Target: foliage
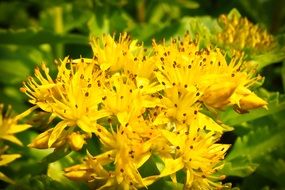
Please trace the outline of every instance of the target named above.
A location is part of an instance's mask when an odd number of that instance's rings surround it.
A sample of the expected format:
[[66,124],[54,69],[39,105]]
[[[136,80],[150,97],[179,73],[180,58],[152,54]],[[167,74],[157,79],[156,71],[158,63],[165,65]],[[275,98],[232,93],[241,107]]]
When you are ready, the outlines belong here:
[[[232,145],[223,161],[224,166],[215,176],[227,175],[227,179],[222,180],[224,184],[232,183],[232,188],[249,189],[284,189],[285,161],[285,143],[283,139],[285,132],[285,94],[285,8],[280,0],[263,1],[259,0],[236,0],[232,1],[222,0],[217,1],[203,0],[169,0],[163,1],[137,0],[133,1],[123,0],[110,0],[38,1],[34,0],[22,1],[0,1],[0,104],[12,105],[14,112],[9,118],[17,118],[18,125],[29,124],[23,130],[13,136],[22,142],[22,146],[3,140],[0,133],[0,156],[14,155],[13,159],[7,161],[1,166],[0,179],[6,178],[6,182],[0,180],[0,188],[15,189],[65,189],[87,189],[87,184],[80,182],[73,182],[64,176],[64,169],[82,162],[88,151],[92,155],[99,155],[103,148],[98,138],[88,138],[80,151],[72,151],[68,145],[59,148],[38,150],[27,146],[40,134],[59,123],[60,119],[56,118],[39,110],[28,110],[31,106],[27,97],[19,90],[32,74],[35,68],[40,67],[44,62],[50,70],[51,77],[56,78],[58,64],[54,64],[54,60],[63,60],[67,56],[74,58],[85,57],[93,58],[93,53],[89,43],[93,37],[100,37],[104,34],[115,34],[116,39],[120,33],[126,32],[130,34],[131,38],[140,42],[147,48],[151,50],[154,38],[157,44],[170,43],[171,39],[184,36],[187,31],[193,39],[198,39],[200,48],[211,47],[221,49],[228,62],[236,55],[240,56],[253,70],[257,70],[264,78],[256,82],[251,88],[257,96],[268,102],[267,109],[245,109],[226,107],[221,110],[214,106],[205,103],[203,111],[219,124],[223,123],[229,126],[234,130],[223,133],[219,143]],[[148,189],[182,189],[186,177],[183,171],[176,171],[177,183],[173,183],[170,177],[161,178],[151,185]],[[158,175],[166,163],[156,155],[151,155],[145,163],[138,169],[143,176]],[[240,24],[226,27],[228,23],[233,23],[240,19]],[[73,137],[81,141],[76,130]],[[19,116],[15,113],[24,113],[25,118]],[[3,113],[8,110],[5,106]],[[221,83],[226,82],[221,78]],[[99,122],[109,123],[103,120]],[[110,165],[105,167],[114,167]]]

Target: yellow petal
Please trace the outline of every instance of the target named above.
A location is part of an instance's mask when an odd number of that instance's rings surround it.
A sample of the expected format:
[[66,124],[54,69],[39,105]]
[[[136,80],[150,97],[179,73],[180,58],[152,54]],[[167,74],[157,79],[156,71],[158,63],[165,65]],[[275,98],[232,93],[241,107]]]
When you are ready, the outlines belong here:
[[149,176],[142,179],[144,186],[144,187],[150,185],[151,184],[160,178],[160,176],[158,175],[154,176]]
[[34,106],[32,107],[20,114],[15,117],[16,121],[17,120],[21,119],[25,117],[31,113],[37,108],[38,108],[38,106]]
[[44,149],[48,148],[48,141],[50,137],[50,135],[53,129],[50,129],[40,134],[34,139],[33,138],[32,144],[31,142],[28,146],[32,148]]
[[84,131],[88,133],[90,133],[94,132],[95,129],[93,129],[91,124],[90,123],[90,122],[83,118],[81,120],[80,118],[77,122],[78,127]]
[[176,173],[174,173],[170,175],[170,177],[173,183],[177,183],[177,180]]
[[194,175],[192,171],[192,170],[187,169],[186,173],[186,177],[185,188],[190,189],[192,185],[194,179]]
[[136,160],[136,167],[138,168],[142,166],[150,157],[151,156],[151,152],[149,151],[145,153],[140,155]]
[[201,113],[198,113],[198,117],[196,121],[195,119],[194,122],[200,123],[196,126],[206,126],[207,131],[208,130],[217,132],[222,133],[225,131],[229,131],[233,129],[225,125],[220,125],[217,123],[211,118]]
[[12,184],[15,182],[13,180],[9,178],[4,174],[1,172],[0,173],[0,180],[4,181],[8,183]]
[[120,122],[122,126],[124,126],[128,123],[129,119],[129,113],[127,112],[121,112],[117,114],[118,121]]
[[240,108],[244,110],[249,110],[258,108],[262,107],[267,108],[266,105],[267,107],[267,102],[264,100],[260,98],[256,95],[253,93],[250,94],[241,98],[239,104],[240,104]]
[[16,144],[20,146],[22,146],[23,145],[21,141],[17,138],[15,136],[11,135],[7,134],[9,135],[5,135],[1,136],[1,138],[7,140]]
[[21,132],[33,126],[26,124],[15,124],[17,125],[13,125],[8,129],[7,133],[11,133],[9,134]]
[[72,133],[68,136],[68,143],[69,143],[72,150],[77,151],[81,150],[81,149],[83,146],[85,142],[84,137],[83,135],[79,133],[74,132]]
[[0,166],[6,165],[7,164],[11,162],[20,157],[22,156],[19,154],[3,154],[5,155],[0,155],[0,159],[1,157],[0,162]]
[[115,179],[113,178],[109,178],[107,182],[102,186],[99,188],[97,189],[100,190],[104,190],[109,188],[110,187],[114,186],[116,183]]
[[159,176],[162,177],[164,177],[172,174],[175,173],[184,167],[184,165],[182,157],[180,157],[176,159],[168,158],[167,158],[163,160],[164,162],[164,168],[161,172]]
[[88,174],[87,176],[88,172],[85,170],[78,170],[74,171],[70,171],[64,174],[64,176],[65,176],[70,179],[73,180],[77,181],[80,180],[88,180]]
[[88,169],[86,165],[82,164],[77,164],[79,165],[75,165],[64,169],[65,172],[79,171],[80,169],[80,171],[87,170]]
[[48,141],[48,147],[51,147],[54,142],[56,142],[60,136],[62,132],[67,126],[67,122],[66,121],[62,121],[60,122],[53,128],[52,132]]
[[170,119],[167,117],[162,113],[158,115],[155,119],[153,123],[153,125],[159,125],[167,123],[169,123]]
[[231,82],[226,82],[226,81],[222,83],[214,84],[209,87],[204,91],[204,95],[202,98],[202,99],[207,105],[212,106],[216,108],[223,108],[227,102],[228,98],[232,95],[235,90],[237,86],[235,83]]
[[172,145],[179,146],[184,143],[183,140],[184,139],[182,139],[177,136],[178,135],[174,133],[167,130],[162,130],[162,133],[163,135]]
[[172,85],[164,75],[163,77],[163,74],[159,72],[155,72],[155,75],[160,83],[164,82],[165,83],[164,88],[168,88],[172,87]]

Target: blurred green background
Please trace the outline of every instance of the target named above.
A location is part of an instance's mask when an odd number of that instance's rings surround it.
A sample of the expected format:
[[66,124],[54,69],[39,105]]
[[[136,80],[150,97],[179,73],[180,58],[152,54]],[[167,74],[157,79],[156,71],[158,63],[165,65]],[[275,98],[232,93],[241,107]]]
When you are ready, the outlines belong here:
[[[62,59],[66,56],[76,57],[93,57],[88,42],[91,35],[99,36],[104,33],[109,34],[124,32],[130,33],[133,39],[137,39],[143,42],[146,46],[150,46],[153,38],[159,41],[163,39],[169,40],[171,36],[183,35],[186,30],[191,30],[193,19],[206,25],[210,28],[213,20],[221,14],[228,14],[233,8],[237,8],[240,13],[254,23],[262,25],[271,33],[275,35],[281,45],[285,45],[285,0],[144,0],[77,0],[72,1],[62,0],[22,0],[1,0],[0,5],[0,102],[12,105],[16,112],[20,112],[28,108],[27,97],[19,91],[23,81],[32,74],[34,68],[44,62],[50,67],[52,72],[55,71],[54,59]],[[228,181],[232,181],[234,186],[238,186],[242,189],[285,189],[284,179],[285,173],[285,155],[283,139],[279,134],[284,134],[284,108],[285,71],[284,57],[271,62],[260,71],[266,79],[259,93],[269,101],[271,110],[253,112],[246,116],[241,116],[227,112],[222,116],[225,122],[234,126],[236,131],[226,136],[224,141],[236,142],[233,150],[234,154],[244,151],[248,155],[242,158],[236,157],[228,171],[233,171]],[[234,163],[245,167],[237,171],[242,173],[234,173]],[[258,148],[265,153],[252,155],[251,150]],[[257,125],[264,126],[254,130],[249,127]],[[256,170],[257,163],[263,166]],[[279,128],[269,128],[277,124]],[[50,187],[61,187],[54,184]],[[240,142],[234,140],[241,138]]]

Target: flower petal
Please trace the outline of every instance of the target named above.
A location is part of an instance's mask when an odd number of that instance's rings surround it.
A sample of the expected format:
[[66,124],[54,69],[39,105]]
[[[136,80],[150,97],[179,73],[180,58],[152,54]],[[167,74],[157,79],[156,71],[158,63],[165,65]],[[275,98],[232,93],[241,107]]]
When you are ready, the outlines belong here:
[[165,165],[163,170],[161,172],[159,176],[162,177],[164,177],[175,173],[184,167],[184,165],[182,157],[180,157],[176,159],[169,158],[162,160],[164,161],[164,165]]
[[66,128],[68,123],[66,121],[62,121],[58,123],[54,128],[50,136],[48,143],[48,147],[51,147],[53,144],[60,136],[63,130]]
[[16,124],[18,125],[13,125],[8,129],[7,133],[11,134],[21,132],[33,126],[26,124]]
[[16,144],[20,146],[22,146],[23,145],[21,141],[19,139],[12,135],[6,134],[8,135],[5,135],[1,136],[1,139],[4,139]]
[[0,166],[6,165],[7,164],[11,162],[20,157],[22,156],[19,154],[3,154],[5,155],[0,155]]
[[15,182],[13,180],[9,178],[4,174],[1,172],[0,173],[0,180],[4,181],[8,183],[12,184]]

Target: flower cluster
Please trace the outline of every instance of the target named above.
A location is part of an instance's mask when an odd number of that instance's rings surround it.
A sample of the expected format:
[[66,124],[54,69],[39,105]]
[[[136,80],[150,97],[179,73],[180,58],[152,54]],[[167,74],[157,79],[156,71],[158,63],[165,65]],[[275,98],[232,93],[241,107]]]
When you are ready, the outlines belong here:
[[[14,117],[12,115],[11,107],[7,107],[9,108],[4,112],[4,105],[0,103],[0,146],[1,144],[0,151],[0,166],[4,166],[8,164],[21,156],[20,154],[5,154],[6,149],[7,150],[8,146],[5,146],[4,142],[2,141],[8,141],[21,146],[23,145],[21,141],[15,136],[15,134],[26,130],[27,129],[31,127],[31,125],[25,124],[18,124],[18,121],[29,114],[31,110],[29,110],[25,112]],[[1,172],[0,173],[0,179],[9,183],[14,183],[11,179]]]
[[[226,176],[213,176],[223,166],[222,162],[229,145],[219,143],[220,137],[229,127],[218,122],[204,113],[205,108],[211,111],[223,110],[231,105],[238,113],[261,107],[266,107],[267,103],[256,95],[249,89],[255,82],[261,78],[237,57],[227,61],[221,50],[212,48],[200,49],[197,41],[193,41],[187,33],[183,39],[172,39],[170,44],[153,42],[152,48],[146,49],[135,40],[131,40],[127,34],[121,34],[118,40],[108,35],[92,39],[91,44],[94,55],[93,58],[86,58],[72,59],[67,57],[59,62],[57,75],[54,79],[50,76],[48,68],[43,64],[41,70],[37,68],[34,77],[29,78],[22,89],[30,98],[30,102],[42,110],[50,114],[50,121],[56,118],[60,119],[56,126],[47,130],[34,139],[30,146],[36,148],[57,148],[67,146],[76,151],[81,150],[87,138],[98,138],[101,144],[101,154],[93,155],[88,152],[86,158],[82,164],[75,165],[65,169],[65,175],[72,180],[82,180],[88,182],[93,189],[136,189],[146,187],[161,178],[170,177],[173,182],[177,182],[176,173],[183,172],[185,176],[184,184],[186,189],[219,189],[227,186],[219,182]],[[142,175],[140,168],[154,158],[161,161],[155,163],[159,171],[146,176]]]
[[266,30],[259,26],[252,23],[245,17],[241,17],[238,13],[233,11],[232,14],[227,15],[221,15],[218,20],[220,27],[221,25],[222,31],[217,34],[217,44],[228,46],[227,47],[239,50],[246,50],[252,53],[256,53],[263,52],[273,48],[276,43],[272,35],[269,34]]

